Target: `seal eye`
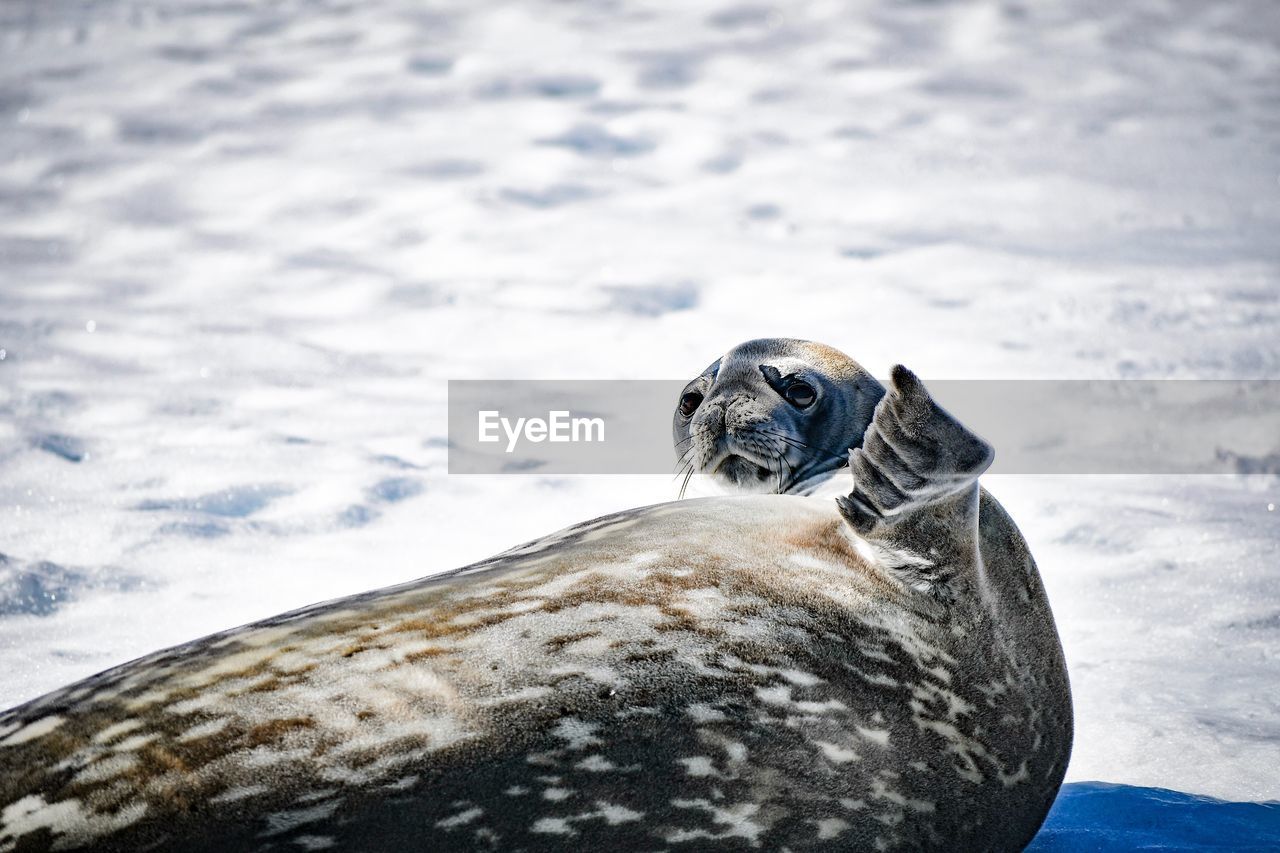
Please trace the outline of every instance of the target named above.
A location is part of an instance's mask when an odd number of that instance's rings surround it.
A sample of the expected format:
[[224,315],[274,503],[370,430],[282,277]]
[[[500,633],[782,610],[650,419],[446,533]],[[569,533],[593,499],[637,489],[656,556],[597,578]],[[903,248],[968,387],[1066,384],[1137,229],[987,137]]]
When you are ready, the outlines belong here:
[[788,402],[800,409],[804,409],[813,404],[816,399],[816,391],[812,386],[802,381],[798,381],[787,387],[784,396]]
[[678,408],[681,415],[686,418],[691,417],[704,399],[703,395],[697,392],[686,392],[680,399]]

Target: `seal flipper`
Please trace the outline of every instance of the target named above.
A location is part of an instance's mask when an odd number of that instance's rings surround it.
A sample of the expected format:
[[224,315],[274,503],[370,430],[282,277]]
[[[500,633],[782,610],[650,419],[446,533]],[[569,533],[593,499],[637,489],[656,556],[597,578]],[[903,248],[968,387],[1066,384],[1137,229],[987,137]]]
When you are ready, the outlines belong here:
[[850,450],[849,463],[855,484],[851,494],[837,499],[841,514],[872,547],[884,568],[908,586],[948,599],[952,592],[950,584],[958,565],[972,565],[978,543],[978,476],[989,467],[995,455],[991,447],[936,404],[916,374],[899,364],[892,369],[890,392],[879,401],[861,447]]

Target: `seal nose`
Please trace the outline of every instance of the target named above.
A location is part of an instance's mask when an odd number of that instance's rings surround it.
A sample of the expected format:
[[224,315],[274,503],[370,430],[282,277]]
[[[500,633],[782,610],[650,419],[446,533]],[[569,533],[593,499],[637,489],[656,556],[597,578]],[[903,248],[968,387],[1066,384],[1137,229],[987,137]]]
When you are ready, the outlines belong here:
[[725,401],[721,398],[705,401],[696,414],[693,420],[693,425],[697,427],[698,433],[712,438],[717,438],[723,434],[725,426]]
[[708,439],[717,440],[723,437],[731,437],[748,430],[767,419],[767,414],[749,395],[736,394],[731,397],[719,397],[705,400],[692,421],[699,434]]
[[751,429],[756,425],[767,420],[767,413],[763,412],[757,402],[747,395],[736,395],[726,402],[723,414],[725,434],[732,435]]

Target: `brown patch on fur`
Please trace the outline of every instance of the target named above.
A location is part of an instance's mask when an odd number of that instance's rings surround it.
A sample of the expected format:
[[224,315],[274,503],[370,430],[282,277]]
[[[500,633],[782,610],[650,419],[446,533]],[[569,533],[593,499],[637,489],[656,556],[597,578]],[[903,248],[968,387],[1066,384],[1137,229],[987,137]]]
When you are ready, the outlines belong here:
[[645,580],[649,584],[668,589],[691,590],[714,585],[714,583],[708,583],[709,575],[713,576],[720,566],[706,566],[686,573],[676,574],[661,570],[652,572]]
[[280,740],[290,732],[301,730],[312,729],[317,725],[312,717],[294,717],[275,720],[255,726],[246,733],[245,742],[250,748],[276,742]]
[[316,668],[316,664],[308,664],[297,669],[280,672],[274,672],[270,678],[264,681],[257,683],[238,693],[227,694],[232,696],[271,692],[301,683],[305,680],[305,676]]
[[197,767],[208,763],[230,751],[231,745],[239,741],[244,734],[244,729],[237,725],[230,725],[222,730],[191,741],[170,745],[174,750],[179,752],[188,765]]
[[719,586],[725,573],[720,559],[705,560],[705,564],[687,574],[676,575],[668,571],[658,570],[638,576],[633,582],[620,586],[617,580],[598,573],[589,573],[571,588],[554,600],[548,601],[543,609],[547,612],[556,612],[589,604],[607,603],[628,607],[654,606],[661,609],[673,606],[672,601],[680,592]]
[[712,639],[718,639],[724,636],[724,631],[705,625],[689,611],[683,608],[669,605],[665,605],[659,609],[668,619],[654,625],[654,630],[662,632],[680,631],[697,634]]
[[544,609],[548,612],[554,613],[588,604],[607,603],[630,607],[640,607],[658,602],[653,594],[644,594],[636,584],[620,588],[616,581],[599,574],[592,573],[587,575],[577,584],[553,601],[549,601]]
[[644,648],[650,647],[657,644],[656,640],[649,638],[645,638],[637,640],[617,640],[610,643],[609,649],[618,649],[631,646],[638,646]]
[[759,601],[755,601],[739,602],[735,601],[726,605],[725,610],[726,612],[745,617],[759,617],[765,614],[767,609],[763,603]]
[[847,566],[852,575],[871,584],[879,597],[895,600],[902,596],[901,586],[875,567],[869,564],[858,554],[852,550],[844,528],[847,523],[841,518],[832,520],[792,530],[784,538],[784,542],[800,550],[811,552],[816,557],[832,564]]
[[436,623],[419,618],[415,619],[410,619],[400,623],[389,629],[393,633],[430,632],[436,630]]
[[[449,607],[442,606],[435,611],[441,615],[438,621],[429,621],[419,618],[405,620],[389,630],[395,633],[415,633],[422,639],[442,639],[454,636],[464,636],[474,631],[479,631],[525,614],[523,613],[495,613],[459,624],[450,620],[465,615],[476,607],[454,607],[451,602]],[[489,608],[500,606],[507,602],[488,600],[484,607]]]
[[555,637],[544,642],[544,646],[551,652],[561,652],[565,646],[575,642],[593,637],[600,636],[600,631],[584,631]]
[[735,640],[725,644],[724,650],[748,665],[767,666],[777,666],[779,662],[778,649],[769,649],[756,642],[744,640]]
[[628,663],[647,662],[665,662],[673,660],[675,656],[675,649],[667,648],[656,648],[658,649],[639,650],[629,653],[623,657],[623,661]]
[[438,657],[446,654],[446,650],[438,647],[433,647],[406,654],[403,658],[403,662],[412,664]]
[[162,775],[168,772],[189,773],[191,768],[187,761],[180,755],[173,751],[163,744],[148,744],[139,751],[140,763],[148,768],[149,775]]
[[277,675],[272,675],[271,677],[263,681],[256,683],[242,691],[227,694],[232,697],[257,693],[273,692],[283,686],[281,678]]
[[[564,593],[532,610],[502,612],[504,608],[536,599],[536,588],[561,574],[563,567],[559,565],[541,566],[535,571],[504,579],[489,594],[472,596],[456,601],[449,600],[446,589],[436,590],[430,599],[414,608],[405,607],[402,612],[429,610],[433,618],[412,616],[383,629],[396,634],[414,634],[423,639],[445,639],[472,634],[513,619],[537,612],[557,612],[590,603],[611,603],[626,607],[663,606],[678,592],[718,585],[724,562],[715,556],[699,562],[695,570],[685,575],[660,570],[649,573],[637,569],[636,581],[622,584],[599,573],[588,573]],[[556,637],[546,643],[551,651],[557,651],[574,641],[599,632],[584,632],[582,636]],[[679,621],[681,629],[705,631],[690,617]],[[360,644],[355,644],[342,652],[345,658],[364,650]],[[496,611],[474,618],[475,611]],[[405,657],[408,662],[416,659],[416,654]],[[617,618],[608,615],[603,621]],[[372,638],[362,638],[362,644]]]

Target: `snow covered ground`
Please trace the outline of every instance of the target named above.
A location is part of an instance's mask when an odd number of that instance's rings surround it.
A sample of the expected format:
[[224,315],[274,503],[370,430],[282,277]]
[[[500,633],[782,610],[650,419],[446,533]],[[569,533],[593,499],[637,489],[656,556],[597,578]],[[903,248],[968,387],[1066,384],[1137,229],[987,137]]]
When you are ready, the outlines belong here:
[[[882,375],[899,360],[929,378],[1280,378],[1280,12],[1271,0],[1076,2],[516,2],[372,0],[11,0],[0,7],[0,707],[165,645],[315,601],[444,570],[589,516],[674,496],[670,478],[446,477],[446,378],[686,378],[741,339],[800,336],[836,344]],[[1259,477],[1002,477],[987,484],[1022,525],[1046,578],[1072,669],[1079,729],[1069,779],[1130,787],[1068,786],[1041,848],[1116,849],[1134,841],[1196,848],[1214,837],[1265,847],[1280,837],[1274,805],[1243,812],[1189,794],[1245,803],[1280,799],[1280,483]],[[1191,817],[1154,842],[1112,819],[1143,805]],[[1244,835],[1177,833],[1227,812]]]

